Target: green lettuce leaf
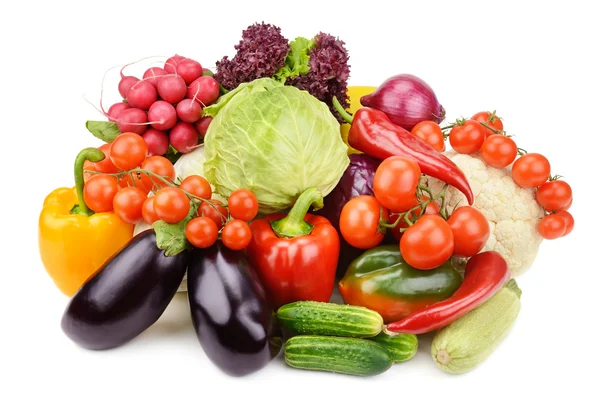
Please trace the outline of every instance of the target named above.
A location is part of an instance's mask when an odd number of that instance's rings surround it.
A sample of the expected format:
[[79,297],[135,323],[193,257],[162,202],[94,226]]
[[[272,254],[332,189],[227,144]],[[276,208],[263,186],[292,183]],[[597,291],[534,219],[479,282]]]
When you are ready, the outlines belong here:
[[165,255],[170,256],[178,254],[187,249],[190,250],[192,246],[187,239],[185,233],[185,229],[188,222],[196,216],[199,205],[197,201],[191,201],[189,212],[185,219],[175,224],[170,224],[160,220],[155,222],[152,226],[156,233],[156,237],[157,247],[165,251]]
[[308,63],[310,58],[309,55],[310,51],[315,45],[314,41],[302,37],[298,37],[290,43],[290,50],[286,58],[284,66],[274,75],[274,79],[284,82],[289,78],[308,74],[310,68]]
[[86,121],[86,127],[94,136],[103,141],[107,143],[112,143],[120,133],[118,129],[117,123],[113,122],[103,121]]

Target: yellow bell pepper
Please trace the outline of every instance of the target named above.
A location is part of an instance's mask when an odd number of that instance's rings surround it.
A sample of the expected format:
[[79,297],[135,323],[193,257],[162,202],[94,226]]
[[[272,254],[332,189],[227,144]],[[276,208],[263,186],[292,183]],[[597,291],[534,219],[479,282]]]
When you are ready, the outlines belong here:
[[[371,86],[349,86],[347,90],[347,94],[349,98],[350,106],[346,109],[353,115],[358,109],[362,107],[360,103],[360,98],[373,92],[378,88]],[[348,143],[348,135],[350,127],[350,124],[345,123],[341,125],[341,133],[343,140],[349,148],[348,155],[353,154],[360,154],[361,152],[351,147]]]
[[76,186],[72,188],[59,188],[51,192],[46,198],[39,217],[38,238],[39,249],[43,265],[58,288],[67,296],[71,296],[111,257],[132,238],[134,226],[125,222],[112,212],[94,213],[83,202],[83,163],[87,160],[98,162],[104,158],[102,151],[94,148],[88,148],[79,153],[75,163],[75,176]]

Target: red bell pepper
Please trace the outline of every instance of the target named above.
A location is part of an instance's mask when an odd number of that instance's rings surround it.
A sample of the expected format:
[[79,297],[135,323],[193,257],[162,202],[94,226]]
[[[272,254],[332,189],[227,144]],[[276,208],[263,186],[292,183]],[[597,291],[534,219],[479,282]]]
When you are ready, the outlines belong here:
[[340,241],[337,231],[326,218],[306,213],[312,204],[316,210],[323,206],[323,197],[317,189],[311,187],[301,194],[288,214],[275,214],[253,221],[250,225],[252,239],[246,250],[252,265],[264,284],[273,306],[278,307],[295,301],[310,300],[325,302],[329,301],[333,291],[340,246]]
[[487,251],[478,254],[469,259],[466,266],[464,280],[456,292],[446,300],[435,303],[398,321],[387,325],[387,331],[400,333],[421,334],[433,331],[446,326],[479,306],[488,300],[509,280],[511,275],[506,262],[500,254],[494,251]]

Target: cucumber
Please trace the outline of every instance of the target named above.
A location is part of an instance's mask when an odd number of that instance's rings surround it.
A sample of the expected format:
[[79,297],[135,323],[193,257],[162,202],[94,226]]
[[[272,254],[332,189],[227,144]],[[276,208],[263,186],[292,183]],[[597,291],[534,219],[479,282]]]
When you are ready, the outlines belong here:
[[277,310],[277,316],[282,325],[299,334],[364,338],[377,336],[381,331],[383,326],[383,319],[378,313],[364,307],[312,301],[300,301],[282,306]]
[[370,340],[354,338],[303,335],[293,337],[286,342],[284,352],[285,362],[292,367],[302,369],[324,371],[361,376],[369,376],[381,374],[392,366],[393,360],[390,354],[380,345]]
[[520,310],[520,300],[521,292],[515,280],[511,280],[487,301],[480,306],[436,333],[432,343],[431,354],[438,367],[447,372],[457,374],[468,372],[480,364],[488,357],[507,334],[517,317]]
[[414,357],[418,348],[418,339],[416,335],[412,334],[388,334],[383,332],[371,339],[386,349],[396,363],[407,361]]

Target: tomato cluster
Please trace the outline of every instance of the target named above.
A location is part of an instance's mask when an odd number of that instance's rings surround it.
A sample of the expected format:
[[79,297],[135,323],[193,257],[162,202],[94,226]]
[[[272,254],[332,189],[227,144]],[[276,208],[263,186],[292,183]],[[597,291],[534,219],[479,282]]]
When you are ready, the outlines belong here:
[[451,256],[470,257],[482,250],[490,235],[488,220],[477,210],[469,206],[459,207],[448,216],[444,205],[441,208],[436,201],[441,199],[444,204],[445,188],[435,197],[428,188],[419,187],[421,171],[417,163],[409,158],[394,156],[383,161],[376,171],[373,184],[374,196],[363,195],[353,198],[343,207],[340,218],[340,231],[345,240],[352,246],[363,249],[375,247],[383,240],[387,229],[391,229],[399,244],[403,258],[413,267],[424,270],[433,269],[445,263]]

